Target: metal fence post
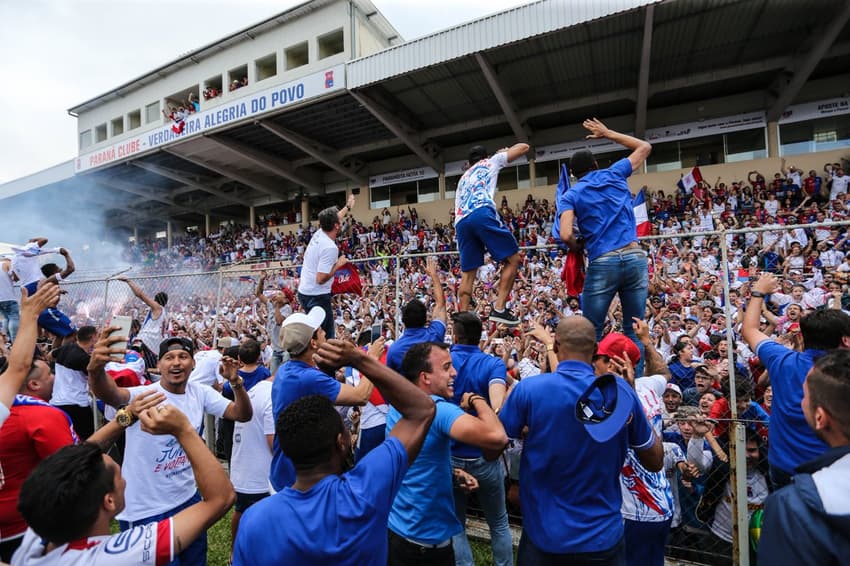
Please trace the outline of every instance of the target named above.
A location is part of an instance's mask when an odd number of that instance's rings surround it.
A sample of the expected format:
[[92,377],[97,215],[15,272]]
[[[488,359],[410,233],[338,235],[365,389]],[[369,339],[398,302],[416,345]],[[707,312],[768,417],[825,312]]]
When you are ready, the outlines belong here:
[[396,278],[395,287],[395,325],[393,338],[397,340],[400,334],[402,302],[401,289],[401,276],[400,255],[397,254],[394,258],[395,264],[395,280]]
[[[729,402],[732,422],[729,427],[730,438],[729,447],[730,483],[735,488],[731,490],[732,506],[733,565],[749,566],[749,555],[747,542],[748,534],[748,523],[746,458],[739,458],[740,454],[745,454],[745,436],[744,428],[738,421],[735,366],[734,361],[734,339],[730,303],[730,274],[725,225],[721,223],[720,237],[722,282],[723,286],[724,310],[726,325],[727,352],[729,368],[729,383],[730,397]],[[743,469],[739,469],[739,463],[743,463]]]
[[[223,277],[223,270],[219,266],[218,275],[218,282],[216,298],[216,305],[211,348],[215,349],[217,345],[218,331],[218,323],[221,306],[221,300]],[[216,418],[212,415],[206,413],[204,433],[206,443],[211,452],[214,454],[216,453]]]

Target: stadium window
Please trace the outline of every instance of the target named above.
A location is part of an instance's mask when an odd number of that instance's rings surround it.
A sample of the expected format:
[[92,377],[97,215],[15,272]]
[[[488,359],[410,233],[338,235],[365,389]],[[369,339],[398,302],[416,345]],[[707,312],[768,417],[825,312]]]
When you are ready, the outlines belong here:
[[288,47],[284,51],[286,63],[286,70],[290,70],[309,64],[309,55],[308,44],[307,40],[302,42]]
[[322,59],[344,52],[344,33],[342,28],[341,28],[325,34],[317,38],[318,48],[318,58]]
[[111,136],[117,136],[123,134],[124,130],[124,121],[123,117],[118,117],[113,119],[110,123],[111,131]]
[[430,179],[425,179],[418,181],[417,188],[417,202],[432,202],[439,199],[439,179],[435,177]]
[[127,130],[130,131],[140,127],[141,125],[141,111],[137,109],[137,110],[132,111],[127,114]]
[[167,237],[167,231],[158,231],[157,233],[156,231],[155,238],[158,239],[166,239]]
[[372,187],[370,191],[370,205],[372,209],[381,209],[390,206],[399,206],[424,202],[432,202],[439,199],[439,178],[431,178],[379,187]]
[[535,183],[535,187],[540,187],[552,185],[557,185],[559,179],[561,162],[562,164],[566,160],[552,160],[548,161],[535,163],[535,170],[536,176]]
[[679,148],[679,142],[668,142],[653,144],[652,151],[647,160],[647,172],[657,172],[677,170],[683,167],[680,157]]
[[506,167],[501,170],[499,174],[498,186],[498,190],[506,190],[525,189],[531,187],[530,180],[530,167],[528,163],[510,167]]
[[222,75],[217,75],[206,79],[203,84],[205,96],[204,97],[205,100],[220,96],[222,92]]
[[148,124],[160,121],[162,118],[160,110],[160,102],[156,101],[145,106],[145,122]]
[[444,199],[454,199],[456,194],[457,185],[461,177],[459,174],[458,176],[445,177],[445,190]]
[[95,137],[94,142],[97,143],[107,140],[107,124],[105,123],[100,125],[95,128]]
[[767,157],[765,137],[765,128],[748,130],[724,134],[725,150],[725,160],[727,163],[765,158]]
[[79,149],[81,150],[92,145],[92,133],[90,129],[79,133]]
[[850,146],[850,114],[826,117],[814,120],[779,125],[780,155],[784,156],[838,149]]
[[723,134],[692,139],[679,140],[679,151],[682,167],[687,168],[723,163],[724,161],[724,147]]
[[256,80],[260,81],[277,75],[277,53],[272,53],[255,61],[255,72]]
[[247,64],[228,70],[228,90],[232,91],[242,87],[245,79],[247,79],[248,73],[248,69]]
[[390,206],[391,203],[390,198],[390,186],[383,186],[381,187],[370,187],[370,201],[372,209],[382,209]]

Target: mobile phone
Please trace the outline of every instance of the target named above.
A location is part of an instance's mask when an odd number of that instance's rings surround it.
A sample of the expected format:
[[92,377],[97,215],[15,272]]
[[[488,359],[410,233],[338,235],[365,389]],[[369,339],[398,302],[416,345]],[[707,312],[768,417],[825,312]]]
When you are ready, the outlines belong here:
[[376,323],[371,326],[371,341],[373,342],[382,336],[382,323]]
[[130,333],[132,318],[129,316],[114,315],[111,320],[109,325],[112,327],[120,327],[120,330],[114,330],[110,335],[110,337],[124,337],[123,341],[118,342],[111,344],[111,349],[118,349],[127,350],[127,339]]

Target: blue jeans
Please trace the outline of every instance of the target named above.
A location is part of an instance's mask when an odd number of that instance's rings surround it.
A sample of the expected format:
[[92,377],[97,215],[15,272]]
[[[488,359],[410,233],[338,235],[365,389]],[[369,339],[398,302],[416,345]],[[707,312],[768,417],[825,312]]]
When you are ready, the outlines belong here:
[[269,371],[273,377],[276,373],[278,368],[284,363],[289,360],[289,354],[284,350],[275,350],[271,358],[270,362],[270,366]]
[[534,546],[524,531],[521,537],[517,557],[517,566],[626,566],[626,549],[623,537],[611,548],[603,551],[580,553],[559,554],[547,553]]
[[626,519],[624,526],[624,537],[626,548],[626,566],[665,566],[665,546],[670,530],[672,518],[665,521],[655,522],[642,522]]
[[5,322],[5,326],[10,342],[14,342],[17,333],[20,317],[18,301],[11,300],[13,301],[4,301],[0,302],[0,316]]
[[331,294],[312,296],[303,294],[298,291],[297,298],[306,314],[315,306],[321,307],[325,312],[325,318],[321,327],[325,330],[326,339],[333,339],[335,336],[335,325],[332,305]]
[[[193,543],[188,546],[166,566],[206,566],[207,562],[207,533],[205,530]],[[172,517],[181,511],[201,501],[201,495],[197,491],[191,498],[182,504],[167,512],[131,522],[125,521],[119,521],[119,526],[121,531],[125,531],[138,526],[160,521],[169,517]]]
[[623,322],[623,333],[636,343],[641,353],[641,362],[636,370],[636,376],[642,376],[644,350],[632,327],[632,317],[644,320],[648,290],[648,265],[645,253],[628,247],[628,253],[616,252],[597,258],[589,264],[587,271],[582,294],[582,305],[583,314],[595,326],[597,342],[602,339],[608,310],[615,294],[618,294],[622,306]]
[[[478,490],[474,492],[483,511],[490,530],[491,544],[495,566],[513,566],[513,547],[506,508],[504,474],[501,461],[488,462],[482,458],[471,460],[452,458],[452,467],[462,469],[476,478],[479,484]],[[460,566],[474,566],[474,561],[465,530],[452,538],[455,554],[455,565]],[[455,489],[454,494],[456,514],[462,525],[465,525],[467,504],[467,494],[459,489]]]

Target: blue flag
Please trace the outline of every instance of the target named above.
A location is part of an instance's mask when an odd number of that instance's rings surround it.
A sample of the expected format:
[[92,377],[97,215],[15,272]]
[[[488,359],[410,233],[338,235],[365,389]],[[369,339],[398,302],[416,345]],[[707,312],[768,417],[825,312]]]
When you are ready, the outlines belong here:
[[561,167],[559,180],[557,185],[555,197],[556,211],[555,221],[552,228],[552,234],[557,242],[561,242],[560,233],[560,217],[566,208],[566,195],[571,186],[570,181],[570,176],[568,168],[566,164],[562,164]]

